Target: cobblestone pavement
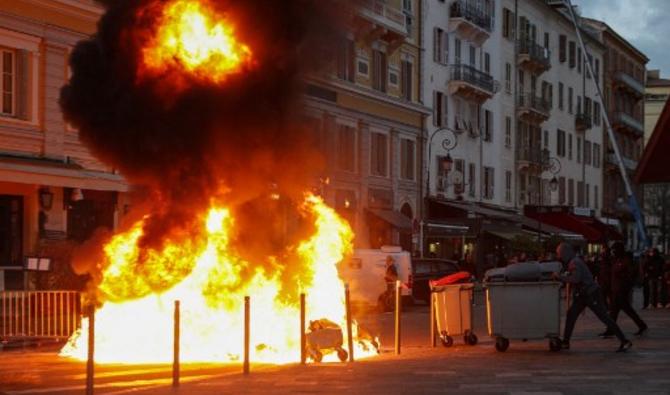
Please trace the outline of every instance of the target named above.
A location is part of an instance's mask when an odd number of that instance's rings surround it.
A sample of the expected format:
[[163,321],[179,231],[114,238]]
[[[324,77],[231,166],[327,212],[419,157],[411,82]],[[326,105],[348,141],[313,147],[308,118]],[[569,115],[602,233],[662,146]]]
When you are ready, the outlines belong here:
[[[403,347],[401,355],[397,357],[387,346],[379,357],[353,363],[274,367],[252,367],[251,375],[245,377],[234,367],[199,375],[196,367],[177,390],[168,386],[169,380],[133,384],[126,382],[110,383],[96,393],[154,395],[211,394],[424,394],[440,393],[487,394],[670,394],[670,309],[642,311],[642,316],[651,327],[648,335],[640,339],[633,339],[634,347],[628,353],[614,353],[618,343],[615,339],[603,340],[595,336],[604,329],[588,311],[578,322],[571,350],[554,353],[549,351],[547,341],[512,342],[506,353],[495,352],[493,341],[486,335],[485,310],[481,304],[474,309],[479,345],[465,346],[459,338],[452,348],[429,347],[428,324],[428,309],[424,306],[414,307],[403,316]],[[392,314],[370,315],[364,320],[373,330],[381,332],[383,345],[392,345]],[[15,388],[4,393],[15,395],[35,393],[82,393],[81,387],[56,392],[42,386],[38,388]],[[624,314],[619,320],[625,333],[632,334],[637,328]],[[5,367],[0,359],[0,370]]]

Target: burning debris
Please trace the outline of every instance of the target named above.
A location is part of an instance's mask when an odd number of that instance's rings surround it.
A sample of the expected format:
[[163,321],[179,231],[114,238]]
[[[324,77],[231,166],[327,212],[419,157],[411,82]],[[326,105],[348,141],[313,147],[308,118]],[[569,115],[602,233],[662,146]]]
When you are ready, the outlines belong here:
[[[252,335],[256,361],[281,363],[299,360],[298,295],[306,292],[309,320],[327,319],[338,325],[344,322],[344,288],[337,271],[337,263],[350,252],[353,235],[348,224],[318,197],[307,192],[322,160],[314,149],[311,133],[299,122],[303,76],[319,70],[320,50],[342,34],[344,2],[336,0],[246,1],[174,0],[109,0],[95,37],[78,45],[71,56],[72,78],[62,91],[61,104],[68,121],[79,129],[82,140],[107,164],[119,170],[129,181],[141,187],[145,197],[135,221],[128,223],[119,233],[96,240],[99,252],[77,267],[92,276],[91,290],[100,307],[96,317],[96,353],[100,362],[162,362],[171,360],[169,327],[173,300],[182,301],[183,361],[237,361],[242,351],[242,296],[253,296]],[[84,358],[86,323],[62,351],[63,355]],[[374,353],[367,340],[357,343],[357,358]]]

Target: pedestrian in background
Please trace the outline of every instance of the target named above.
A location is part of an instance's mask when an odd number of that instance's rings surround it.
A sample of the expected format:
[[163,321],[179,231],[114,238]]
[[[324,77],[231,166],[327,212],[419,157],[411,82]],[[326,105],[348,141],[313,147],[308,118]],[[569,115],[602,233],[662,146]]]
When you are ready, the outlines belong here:
[[665,260],[664,268],[663,272],[664,272],[662,283],[662,294],[661,299],[662,299],[661,303],[663,303],[667,309],[670,309],[670,260]]
[[[632,253],[626,251],[622,242],[617,242],[612,246],[611,287],[611,293],[610,316],[615,323],[621,310],[632,319],[639,328],[635,335],[640,336],[647,332],[648,328],[647,324],[641,319],[631,304],[632,292],[639,272],[634,266]],[[610,329],[607,330],[599,335],[604,338],[612,337],[615,333]]]
[[664,267],[665,263],[663,259],[660,255],[658,249],[654,248],[649,250],[646,257],[643,261],[643,295],[643,309],[650,307],[652,308],[657,307],[663,307],[662,303],[659,298],[659,290],[662,294],[663,289],[668,288],[663,285],[664,279]]
[[597,281],[601,289],[604,301],[608,309],[611,304],[611,290],[612,268],[612,260],[610,248],[606,245],[603,245],[601,250],[597,267]]
[[571,284],[573,291],[573,302],[568,310],[566,320],[562,345],[563,349],[569,349],[571,336],[578,318],[583,311],[588,307],[606,326],[610,330],[616,335],[620,342],[617,352],[624,352],[630,348],[632,344],[625,336],[619,327],[610,317],[604,304],[600,288],[594,279],[587,266],[581,258],[576,256],[573,248],[570,244],[562,243],[557,248],[557,254],[560,261],[567,265],[568,271],[568,275],[562,275],[558,273],[554,273],[554,277],[562,282]]

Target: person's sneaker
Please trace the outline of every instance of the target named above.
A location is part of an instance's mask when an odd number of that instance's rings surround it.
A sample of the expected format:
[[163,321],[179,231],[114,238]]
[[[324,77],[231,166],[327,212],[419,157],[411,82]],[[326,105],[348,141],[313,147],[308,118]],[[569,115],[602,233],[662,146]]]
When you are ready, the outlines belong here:
[[568,340],[562,340],[561,343],[561,348],[565,350],[569,350],[570,348],[570,341]]
[[622,341],[619,347],[616,351],[617,352],[625,352],[632,347],[632,342],[628,340]]
[[614,336],[614,333],[606,330],[606,331],[599,334],[598,336],[604,339],[610,338]]
[[645,327],[639,328],[639,329],[634,335],[639,337],[642,336],[647,333],[648,329],[648,328],[646,325]]

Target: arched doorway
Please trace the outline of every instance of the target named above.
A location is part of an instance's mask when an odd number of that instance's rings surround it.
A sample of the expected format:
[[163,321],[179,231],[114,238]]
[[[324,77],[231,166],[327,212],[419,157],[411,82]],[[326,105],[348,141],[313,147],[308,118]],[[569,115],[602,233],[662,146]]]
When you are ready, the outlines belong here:
[[[405,231],[401,231],[399,235],[399,243],[403,250],[410,251],[408,252],[413,253],[412,244],[412,235],[411,230],[409,232]],[[414,217],[413,216],[413,211],[411,207],[408,203],[404,203],[401,208],[399,212],[408,218],[412,221]]]

